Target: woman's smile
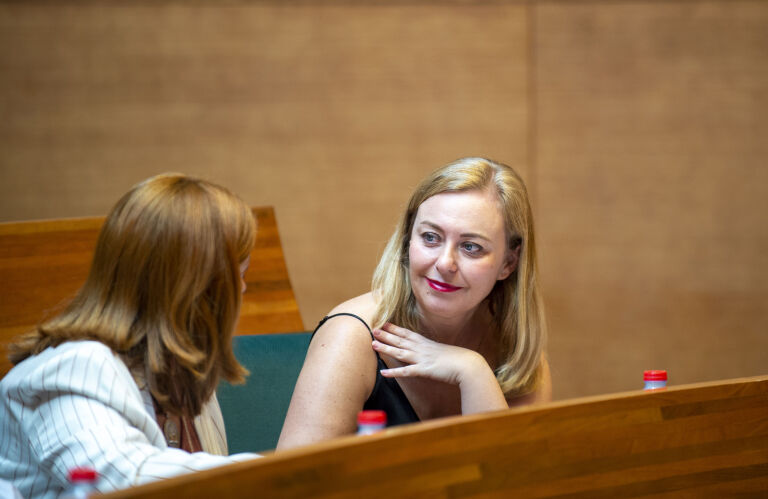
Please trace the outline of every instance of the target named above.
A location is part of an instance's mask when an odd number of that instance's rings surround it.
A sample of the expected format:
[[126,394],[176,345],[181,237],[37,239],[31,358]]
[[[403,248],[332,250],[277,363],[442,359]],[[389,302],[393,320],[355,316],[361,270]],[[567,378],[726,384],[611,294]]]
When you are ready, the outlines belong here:
[[435,290],[441,292],[448,293],[457,291],[463,288],[455,286],[425,277],[430,287]]

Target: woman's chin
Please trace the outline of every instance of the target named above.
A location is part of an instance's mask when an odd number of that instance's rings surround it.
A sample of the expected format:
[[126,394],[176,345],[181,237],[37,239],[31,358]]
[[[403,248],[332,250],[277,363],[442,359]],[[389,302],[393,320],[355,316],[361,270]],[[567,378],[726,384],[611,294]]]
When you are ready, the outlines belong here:
[[418,306],[421,313],[425,318],[438,318],[444,321],[453,319],[460,320],[465,317],[473,311],[475,307],[470,307],[464,306],[457,300],[451,300],[441,296],[433,297],[430,296],[423,300],[417,300]]

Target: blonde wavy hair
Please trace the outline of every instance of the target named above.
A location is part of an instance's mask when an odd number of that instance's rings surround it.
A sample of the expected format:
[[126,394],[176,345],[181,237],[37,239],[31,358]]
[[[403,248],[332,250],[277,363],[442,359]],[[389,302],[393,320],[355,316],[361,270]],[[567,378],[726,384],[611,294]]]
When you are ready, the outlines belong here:
[[520,246],[519,262],[515,270],[508,278],[497,282],[486,300],[500,345],[502,362],[496,370],[496,377],[505,395],[511,396],[524,394],[534,390],[540,381],[543,354],[545,349],[546,329],[543,305],[539,290],[533,219],[525,185],[519,175],[509,166],[483,158],[464,158],[435,170],[416,188],[384,251],[373,277],[372,289],[379,302],[372,324],[378,328],[385,322],[391,322],[410,329],[419,330],[419,315],[408,272],[408,252],[414,221],[420,205],[430,197],[439,194],[492,188],[497,195],[505,224],[508,246],[511,251]]
[[141,374],[155,398],[168,413],[194,416],[200,413],[202,405],[211,397],[220,379],[242,383],[247,372],[234,357],[231,341],[241,306],[240,264],[249,256],[255,240],[255,221],[249,206],[226,189],[206,181],[179,174],[162,174],[139,183],[121,198],[108,215],[99,235],[87,280],[72,301],[56,316],[44,322],[12,346],[11,362],[17,363],[50,347],[69,341],[90,339],[102,342],[123,358],[131,369]]

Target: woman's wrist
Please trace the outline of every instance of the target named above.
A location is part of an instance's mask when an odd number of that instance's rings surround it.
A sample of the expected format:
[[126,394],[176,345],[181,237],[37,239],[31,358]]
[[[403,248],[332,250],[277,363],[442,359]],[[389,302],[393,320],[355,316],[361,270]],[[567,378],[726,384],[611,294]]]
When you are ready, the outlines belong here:
[[476,351],[467,350],[467,359],[463,362],[462,367],[459,372],[458,381],[459,388],[465,388],[477,383],[482,383],[484,379],[488,379],[492,378],[495,383],[495,376],[489,365],[484,357]]
[[461,373],[459,384],[461,395],[462,414],[470,414],[508,408],[506,400],[493,371],[484,357],[478,353],[473,351],[472,360],[465,363]]

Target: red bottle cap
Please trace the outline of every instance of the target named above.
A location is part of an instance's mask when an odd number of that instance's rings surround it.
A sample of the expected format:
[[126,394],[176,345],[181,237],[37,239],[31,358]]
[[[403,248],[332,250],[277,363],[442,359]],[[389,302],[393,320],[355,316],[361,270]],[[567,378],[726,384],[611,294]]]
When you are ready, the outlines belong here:
[[667,370],[645,370],[644,373],[644,381],[667,381]]
[[97,476],[97,472],[92,468],[80,467],[70,469],[68,473],[68,477],[70,482],[91,482],[96,480]]
[[357,416],[357,420],[358,424],[376,424],[385,425],[387,421],[386,411],[381,410],[365,410],[359,412]]

